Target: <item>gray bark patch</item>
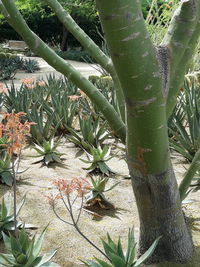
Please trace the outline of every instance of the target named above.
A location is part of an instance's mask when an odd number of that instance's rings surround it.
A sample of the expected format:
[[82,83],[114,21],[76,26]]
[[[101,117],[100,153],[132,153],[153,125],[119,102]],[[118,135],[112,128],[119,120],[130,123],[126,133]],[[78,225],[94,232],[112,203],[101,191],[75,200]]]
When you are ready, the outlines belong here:
[[166,98],[168,94],[169,89],[170,77],[170,54],[168,48],[165,46],[158,46],[157,49],[157,56],[159,64],[160,74],[162,78],[162,92],[164,97]]

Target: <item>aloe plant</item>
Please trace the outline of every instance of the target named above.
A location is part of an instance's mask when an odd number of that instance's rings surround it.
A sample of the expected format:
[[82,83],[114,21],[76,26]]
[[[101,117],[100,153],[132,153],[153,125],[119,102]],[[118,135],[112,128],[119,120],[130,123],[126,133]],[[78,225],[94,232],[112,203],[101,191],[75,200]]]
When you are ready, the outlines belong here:
[[12,186],[13,182],[13,181],[12,164],[10,156],[8,153],[4,153],[6,154],[1,155],[0,160],[0,180],[3,184],[4,183],[9,186]]
[[51,141],[47,141],[40,145],[35,144],[33,147],[33,149],[35,149],[37,151],[38,155],[33,157],[43,157],[43,162],[44,160],[45,165],[49,165],[49,163],[58,162],[56,163],[61,163],[61,161],[60,156],[64,154],[57,151],[57,147],[59,144],[59,142],[58,141],[55,145],[54,143],[54,139],[49,140]]
[[119,184],[121,182],[116,183],[112,186],[107,189],[106,190],[106,185],[109,180],[109,178],[107,177],[101,178],[103,177],[91,177],[91,188],[90,186],[89,191],[85,196],[87,205],[92,206],[98,203],[100,207],[105,208],[111,206],[111,204],[105,197],[104,193],[105,193],[111,190]]
[[67,91],[63,92],[58,91],[60,92],[55,93],[55,92],[50,93],[50,101],[46,101],[43,103],[43,107],[47,115],[47,119],[53,118],[52,120],[52,124],[56,129],[56,130],[59,134],[64,133],[68,131],[68,127],[71,127],[75,116],[77,111],[77,103],[73,101],[69,101],[68,97],[68,93]]
[[8,90],[8,94],[5,95],[4,105],[8,112],[11,113],[12,111],[18,113],[16,112],[21,112],[26,110],[29,109],[31,103],[30,98],[30,91],[26,90],[24,90],[24,88],[23,84],[17,89],[13,81],[12,83]]
[[93,260],[81,261],[87,265],[85,266],[96,267],[140,267],[142,263],[144,263],[153,253],[161,237],[158,237],[149,248],[146,252],[137,259],[136,256],[136,245],[134,237],[134,232],[133,228],[129,229],[128,238],[128,242],[127,251],[125,254],[123,251],[121,242],[120,237],[116,243],[112,240],[109,234],[107,232],[107,241],[101,240],[105,251],[106,255],[110,261],[110,262],[102,260],[98,258],[94,257],[95,261]]
[[27,114],[27,117],[30,122],[34,122],[35,124],[36,125],[31,125],[31,131],[30,129],[31,137],[32,141],[40,145],[44,143],[46,141],[48,141],[53,138],[57,130],[58,125],[54,127],[53,126],[53,122],[54,116],[47,116],[43,109],[43,107],[41,104],[39,108],[37,108],[37,104],[34,104],[31,109]]
[[71,134],[72,135],[68,135],[68,139],[75,144],[84,149],[88,151],[90,151],[90,150],[92,146],[97,148],[99,146],[109,137],[109,133],[107,129],[107,123],[106,121],[102,123],[101,124],[100,116],[99,116],[94,120],[92,116],[79,116],[79,123],[81,136],[78,132],[71,128],[68,129]]
[[41,69],[40,68],[38,61],[31,59],[25,59],[22,66],[23,70],[24,70],[28,73],[32,73]]
[[195,154],[200,147],[200,89],[198,84],[193,80],[190,84],[186,79],[185,81],[183,91],[181,91],[181,97],[179,98],[179,102],[175,108],[177,111],[172,114],[173,122],[170,126],[169,131],[171,135],[170,141],[171,147],[185,157],[187,160],[192,161]]
[[23,229],[19,231],[18,237],[14,237],[11,235],[7,236],[7,235],[3,233],[3,240],[8,254],[0,253],[0,262],[1,266],[14,267],[12,266],[25,267],[44,267],[48,266],[51,267],[55,267],[59,266],[58,264],[51,262],[51,260],[56,253],[57,249],[49,253],[42,255],[40,255],[43,239],[44,241],[45,229],[38,237],[34,236],[31,240],[29,237],[25,230],[26,229]]
[[[5,233],[14,232],[15,228],[14,215],[12,212],[12,199],[11,194],[6,195],[8,196],[3,196],[1,200],[0,209],[0,240],[2,237],[2,233]],[[17,221],[16,224],[17,229],[24,228],[35,228],[33,225],[29,224],[24,224],[23,222]],[[25,196],[20,203],[18,205],[16,209],[16,215],[17,217],[19,213],[24,204],[25,200]]]
[[108,167],[109,166],[105,163],[110,160],[113,156],[110,156],[110,152],[111,148],[109,148],[106,144],[103,148],[103,149],[99,146],[98,148],[92,147],[91,146],[90,153],[86,151],[86,152],[88,159],[89,160],[79,159],[85,163],[89,164],[91,165],[87,168],[83,168],[85,169],[90,171],[88,172],[99,172],[108,176],[111,172],[112,173],[114,172]]

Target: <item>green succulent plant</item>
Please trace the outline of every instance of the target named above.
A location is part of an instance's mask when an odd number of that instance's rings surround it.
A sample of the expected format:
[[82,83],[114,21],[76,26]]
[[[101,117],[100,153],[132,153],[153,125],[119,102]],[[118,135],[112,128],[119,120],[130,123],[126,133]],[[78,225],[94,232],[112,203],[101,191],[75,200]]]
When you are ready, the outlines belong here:
[[[2,233],[4,233],[13,232],[15,228],[14,225],[14,218],[12,206],[13,198],[12,200],[11,194],[9,194],[7,195],[2,197],[0,207],[0,240],[2,237]],[[18,221],[17,220],[16,226],[18,229],[23,228],[35,228],[33,225],[29,224],[23,224],[22,222]],[[18,205],[16,211],[16,212],[17,217],[19,213],[24,204],[25,200],[25,196],[20,203]]]
[[86,266],[95,267],[137,267],[141,266],[142,263],[152,255],[161,237],[158,237],[144,254],[137,259],[136,258],[136,245],[134,235],[134,231],[133,229],[129,229],[128,238],[128,242],[127,251],[124,255],[120,238],[119,238],[117,243],[114,242],[111,238],[109,234],[107,234],[107,241],[102,240],[102,242],[106,256],[110,261],[109,263],[100,259],[95,257],[95,261],[92,260],[82,261]]
[[40,70],[39,63],[35,60],[31,59],[28,59],[24,60],[22,68],[24,68],[22,69],[29,73],[32,73],[36,71]]
[[191,162],[195,154],[200,147],[200,90],[199,86],[194,79],[191,83],[185,80],[183,91],[180,92],[179,102],[175,108],[175,109],[170,120],[173,122],[169,126],[170,139],[170,144],[173,149],[179,153],[188,160]]
[[60,158],[63,154],[57,151],[57,148],[59,144],[59,142],[57,142],[54,146],[54,139],[52,139],[49,141],[44,142],[42,146],[35,144],[33,147],[33,149],[35,149],[39,155],[33,157],[43,157],[43,162],[44,160],[45,165],[49,165],[49,163],[58,162],[56,163],[61,163],[61,159]]
[[13,182],[13,181],[12,164],[10,156],[8,153],[4,153],[6,154],[2,154],[0,158],[0,180],[3,184],[4,183],[9,186],[12,186]]
[[104,208],[114,206],[105,198],[104,193],[105,193],[111,190],[119,184],[121,182],[116,183],[112,186],[107,189],[106,190],[106,185],[109,179],[108,177],[101,177],[97,176],[95,177],[91,177],[91,186],[88,193],[85,195],[86,201],[86,205],[92,206],[98,203],[101,208]]
[[46,115],[45,111],[44,113],[42,103],[38,109],[37,103],[32,106],[31,110],[26,112],[27,114],[28,120],[35,123],[35,125],[31,125],[31,129],[30,131],[31,135],[31,139],[36,143],[40,145],[52,139],[55,134],[57,130],[58,125],[54,127],[53,126],[53,121],[54,117],[53,113],[51,117]]
[[71,127],[75,116],[77,111],[77,102],[69,100],[68,92],[66,91],[62,92],[56,92],[54,91],[50,93],[50,101],[45,101],[44,100],[43,107],[47,115],[47,119],[53,118],[52,120],[52,124],[58,134],[60,134],[68,132],[68,127]]
[[100,123],[100,117],[99,115],[95,121],[92,116],[87,117],[85,116],[79,116],[79,120],[80,130],[81,135],[71,128],[69,130],[71,134],[72,135],[68,135],[68,139],[75,144],[87,151],[90,151],[92,146],[96,147],[96,148],[102,144],[108,137],[109,133],[107,129],[107,122]]
[[16,237],[16,238],[11,235],[7,236],[7,235],[3,233],[3,238],[6,249],[8,253],[6,254],[0,253],[0,262],[1,266],[14,267],[12,266],[21,267],[53,267],[60,266],[50,261],[53,257],[55,254],[57,250],[55,250],[42,256],[40,254],[41,248],[45,233],[45,229],[38,237],[34,236],[31,240],[29,237],[25,230],[26,229],[23,229],[19,231],[18,237]]
[[110,156],[110,150],[111,150],[106,144],[103,148],[103,150],[99,145],[98,148],[92,147],[91,146],[90,153],[86,151],[86,152],[88,159],[88,160],[79,159],[85,163],[91,164],[90,165],[88,168],[83,168],[90,171],[88,172],[95,172],[104,174],[108,176],[111,172],[112,173],[114,172],[108,167],[109,166],[105,163],[110,160],[113,156]]
[[[13,182],[13,178],[14,176],[13,172],[13,168],[12,164],[14,164],[14,168],[15,167],[19,159],[17,158],[13,163],[12,161],[9,154],[5,151],[1,151],[0,154],[0,180],[3,184],[4,183],[9,186],[12,186]],[[16,174],[19,174],[24,172],[28,169],[26,169],[21,171],[16,171]]]

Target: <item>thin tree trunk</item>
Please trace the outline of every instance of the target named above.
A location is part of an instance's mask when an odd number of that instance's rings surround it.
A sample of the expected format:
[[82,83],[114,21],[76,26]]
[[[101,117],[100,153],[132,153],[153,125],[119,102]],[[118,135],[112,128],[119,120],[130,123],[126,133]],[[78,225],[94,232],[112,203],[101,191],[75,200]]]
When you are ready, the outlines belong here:
[[62,38],[60,47],[61,51],[67,51],[68,47],[67,38],[68,38],[68,34],[69,34],[66,28],[63,26],[62,29],[63,27],[62,31],[63,33],[62,34]]

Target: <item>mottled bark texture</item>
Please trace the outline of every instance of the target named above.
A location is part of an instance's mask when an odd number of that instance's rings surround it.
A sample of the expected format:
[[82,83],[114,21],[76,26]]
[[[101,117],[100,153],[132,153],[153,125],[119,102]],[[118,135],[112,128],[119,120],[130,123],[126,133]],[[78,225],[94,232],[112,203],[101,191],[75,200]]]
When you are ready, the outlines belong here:
[[133,186],[138,208],[140,221],[140,229],[139,252],[141,255],[149,248],[152,243],[158,236],[162,236],[158,246],[153,255],[145,264],[151,264],[165,261],[182,263],[186,263],[192,258],[193,248],[191,240],[191,236],[187,228],[180,206],[180,199],[177,185],[172,168],[170,171],[155,175],[144,176],[134,170],[130,170],[132,179]]

